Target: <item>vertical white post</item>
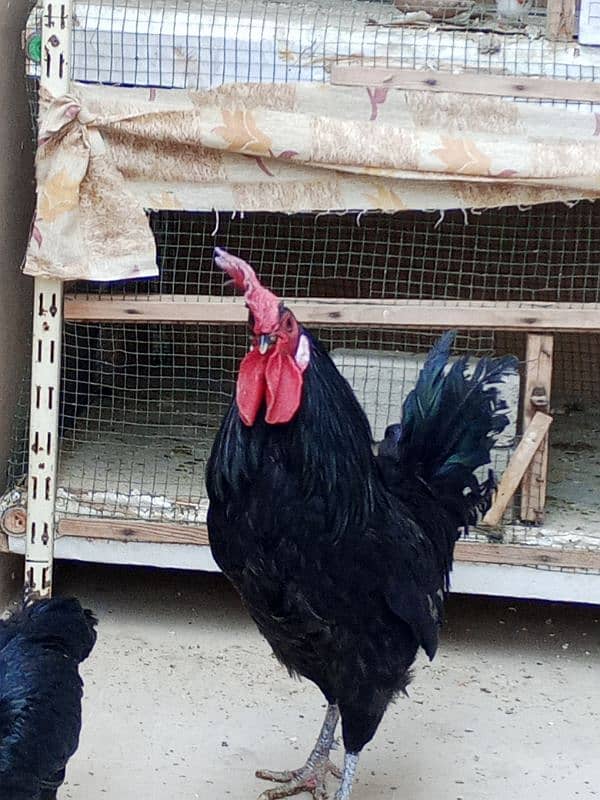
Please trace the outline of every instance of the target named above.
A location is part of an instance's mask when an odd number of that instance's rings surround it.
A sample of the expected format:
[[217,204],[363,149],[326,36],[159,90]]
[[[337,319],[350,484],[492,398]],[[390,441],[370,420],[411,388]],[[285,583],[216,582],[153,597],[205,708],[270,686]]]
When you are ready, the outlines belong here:
[[[58,456],[58,435],[63,309],[63,284],[59,279],[35,278],[34,294],[29,450],[29,474],[27,512],[26,565],[25,583],[30,590],[43,596],[51,595],[54,540],[56,484]],[[68,93],[71,38],[71,0],[45,0],[42,22],[42,50],[41,83],[54,97]]]
[[62,325],[62,309],[63,289],[62,282],[54,279],[37,278],[35,282],[34,295],[29,450],[29,474],[27,510],[26,571],[25,582],[31,590],[43,596],[51,594],[54,533],[54,516],[58,447],[58,427]]

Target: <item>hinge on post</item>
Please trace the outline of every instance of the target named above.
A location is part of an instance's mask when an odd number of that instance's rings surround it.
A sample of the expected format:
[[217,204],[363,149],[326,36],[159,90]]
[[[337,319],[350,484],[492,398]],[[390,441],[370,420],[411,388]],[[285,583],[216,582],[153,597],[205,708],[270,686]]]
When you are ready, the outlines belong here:
[[533,408],[537,411],[543,411],[548,412],[550,403],[546,389],[542,386],[537,386],[531,391],[530,402]]

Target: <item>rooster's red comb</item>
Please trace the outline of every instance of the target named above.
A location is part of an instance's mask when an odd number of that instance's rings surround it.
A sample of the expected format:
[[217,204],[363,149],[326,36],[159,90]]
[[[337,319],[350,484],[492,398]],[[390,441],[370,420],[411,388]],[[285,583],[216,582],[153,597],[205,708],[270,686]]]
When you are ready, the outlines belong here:
[[271,333],[279,325],[281,300],[261,284],[253,269],[249,264],[238,257],[232,255],[220,248],[215,248],[215,264],[229,276],[237,289],[244,292],[246,304],[254,316],[254,333]]

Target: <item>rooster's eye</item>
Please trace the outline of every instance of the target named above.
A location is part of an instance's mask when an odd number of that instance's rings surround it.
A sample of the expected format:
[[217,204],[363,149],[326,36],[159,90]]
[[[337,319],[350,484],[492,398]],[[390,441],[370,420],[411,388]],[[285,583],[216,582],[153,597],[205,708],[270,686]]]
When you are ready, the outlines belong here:
[[293,324],[293,319],[290,314],[285,318],[284,323],[284,327],[285,331],[289,333],[293,332],[294,325]]

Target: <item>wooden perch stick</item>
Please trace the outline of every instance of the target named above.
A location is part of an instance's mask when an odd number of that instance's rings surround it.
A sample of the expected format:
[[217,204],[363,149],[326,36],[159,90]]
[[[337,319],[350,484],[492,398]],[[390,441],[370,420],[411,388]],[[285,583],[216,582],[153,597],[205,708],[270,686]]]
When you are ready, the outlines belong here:
[[492,506],[482,521],[484,525],[492,527],[498,525],[511,499],[518,487],[535,454],[544,440],[553,420],[551,416],[542,412],[536,412],[523,435],[522,439],[512,456],[502,477],[494,502]]
[[[525,376],[523,396],[523,427],[527,428],[537,410],[547,413],[549,408],[552,382],[553,356],[553,335],[528,334],[527,340]],[[521,521],[542,523],[544,516],[547,482],[548,460],[548,436],[546,435],[524,476],[521,485]]]

